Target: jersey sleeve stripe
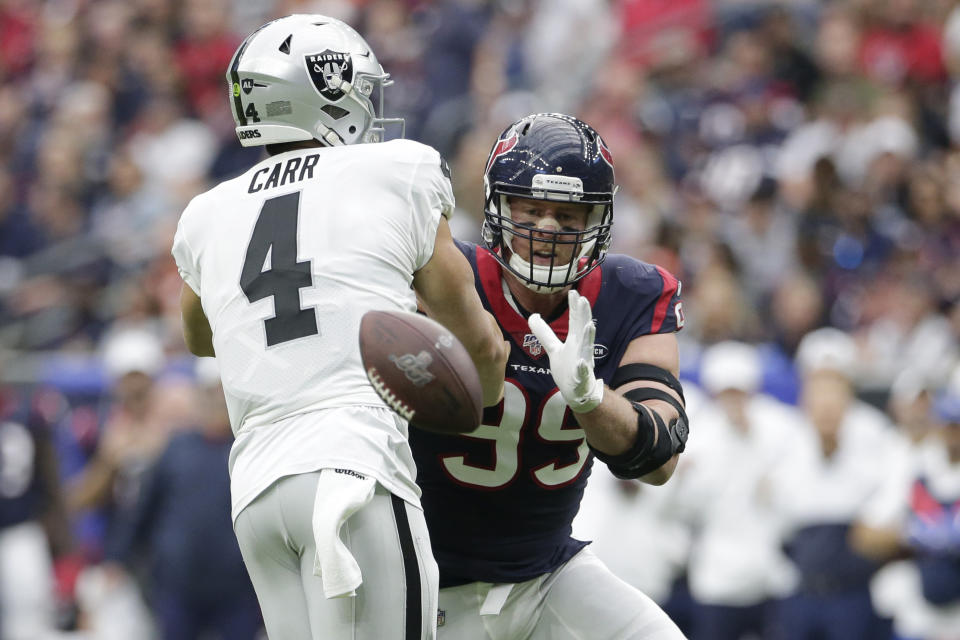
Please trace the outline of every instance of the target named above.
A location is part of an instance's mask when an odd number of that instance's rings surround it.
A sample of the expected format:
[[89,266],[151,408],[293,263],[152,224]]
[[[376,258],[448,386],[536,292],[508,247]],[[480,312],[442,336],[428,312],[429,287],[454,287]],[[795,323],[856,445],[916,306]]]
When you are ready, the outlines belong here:
[[676,278],[666,270],[656,265],[656,268],[663,280],[663,284],[660,295],[656,304],[650,330],[651,333],[656,333],[660,331],[666,318],[670,301],[677,292],[678,282]]

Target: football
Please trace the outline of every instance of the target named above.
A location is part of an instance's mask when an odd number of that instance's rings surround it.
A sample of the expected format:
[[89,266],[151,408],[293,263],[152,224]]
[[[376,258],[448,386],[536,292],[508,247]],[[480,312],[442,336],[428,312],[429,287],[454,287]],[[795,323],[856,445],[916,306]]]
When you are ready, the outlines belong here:
[[418,428],[436,433],[453,434],[471,432],[479,426],[482,414],[482,391],[478,373],[468,353],[460,341],[443,326],[426,316],[403,312],[374,310],[366,313],[361,320],[359,342],[362,361],[368,378],[379,395],[395,412]]

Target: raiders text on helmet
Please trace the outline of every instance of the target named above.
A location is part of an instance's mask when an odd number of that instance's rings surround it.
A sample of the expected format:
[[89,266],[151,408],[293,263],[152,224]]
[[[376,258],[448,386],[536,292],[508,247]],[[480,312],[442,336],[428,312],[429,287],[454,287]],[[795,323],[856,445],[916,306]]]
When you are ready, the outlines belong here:
[[[603,140],[593,128],[576,118],[561,114],[535,114],[524,118],[507,127],[494,146],[487,161],[485,176],[486,201],[483,240],[501,264],[534,291],[543,292],[557,291],[579,280],[602,262],[609,246],[613,199],[615,191],[612,155]],[[592,205],[584,231],[533,230],[512,221],[508,196]],[[534,264],[523,259],[510,249],[513,240],[531,243],[529,255],[533,255],[533,243],[575,244],[574,258],[567,264]]]
[[[402,118],[382,119],[384,87],[391,82],[364,39],[353,29],[341,21],[326,16],[296,14],[265,24],[245,39],[234,54],[227,73],[232,109],[238,137],[245,147],[315,139],[328,146],[381,141],[385,123],[403,123]],[[377,91],[378,103],[375,108],[372,98]]]

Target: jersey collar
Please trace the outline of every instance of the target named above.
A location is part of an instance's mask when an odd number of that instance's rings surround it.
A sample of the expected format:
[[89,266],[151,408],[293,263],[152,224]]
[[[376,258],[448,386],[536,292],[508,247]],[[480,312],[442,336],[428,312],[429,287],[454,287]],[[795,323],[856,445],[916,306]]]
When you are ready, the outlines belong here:
[[[478,276],[491,310],[503,329],[520,348],[534,358],[538,358],[544,355],[538,343],[533,347],[534,340],[526,319],[506,300],[501,282],[503,277],[501,266],[489,249],[478,247],[476,254]],[[602,264],[576,283],[574,288],[594,306],[599,295],[602,279]],[[568,332],[569,308],[549,325],[560,340],[565,340]]]

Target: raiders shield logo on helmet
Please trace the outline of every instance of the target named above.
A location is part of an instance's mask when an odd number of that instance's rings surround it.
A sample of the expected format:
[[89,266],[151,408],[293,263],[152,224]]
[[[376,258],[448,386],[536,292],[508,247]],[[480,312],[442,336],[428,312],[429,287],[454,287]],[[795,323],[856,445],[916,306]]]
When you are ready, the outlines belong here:
[[344,94],[340,87],[342,81],[353,82],[353,67],[350,54],[332,51],[328,49],[320,53],[305,56],[305,61],[309,75],[317,91],[325,98],[330,101],[338,101]]

